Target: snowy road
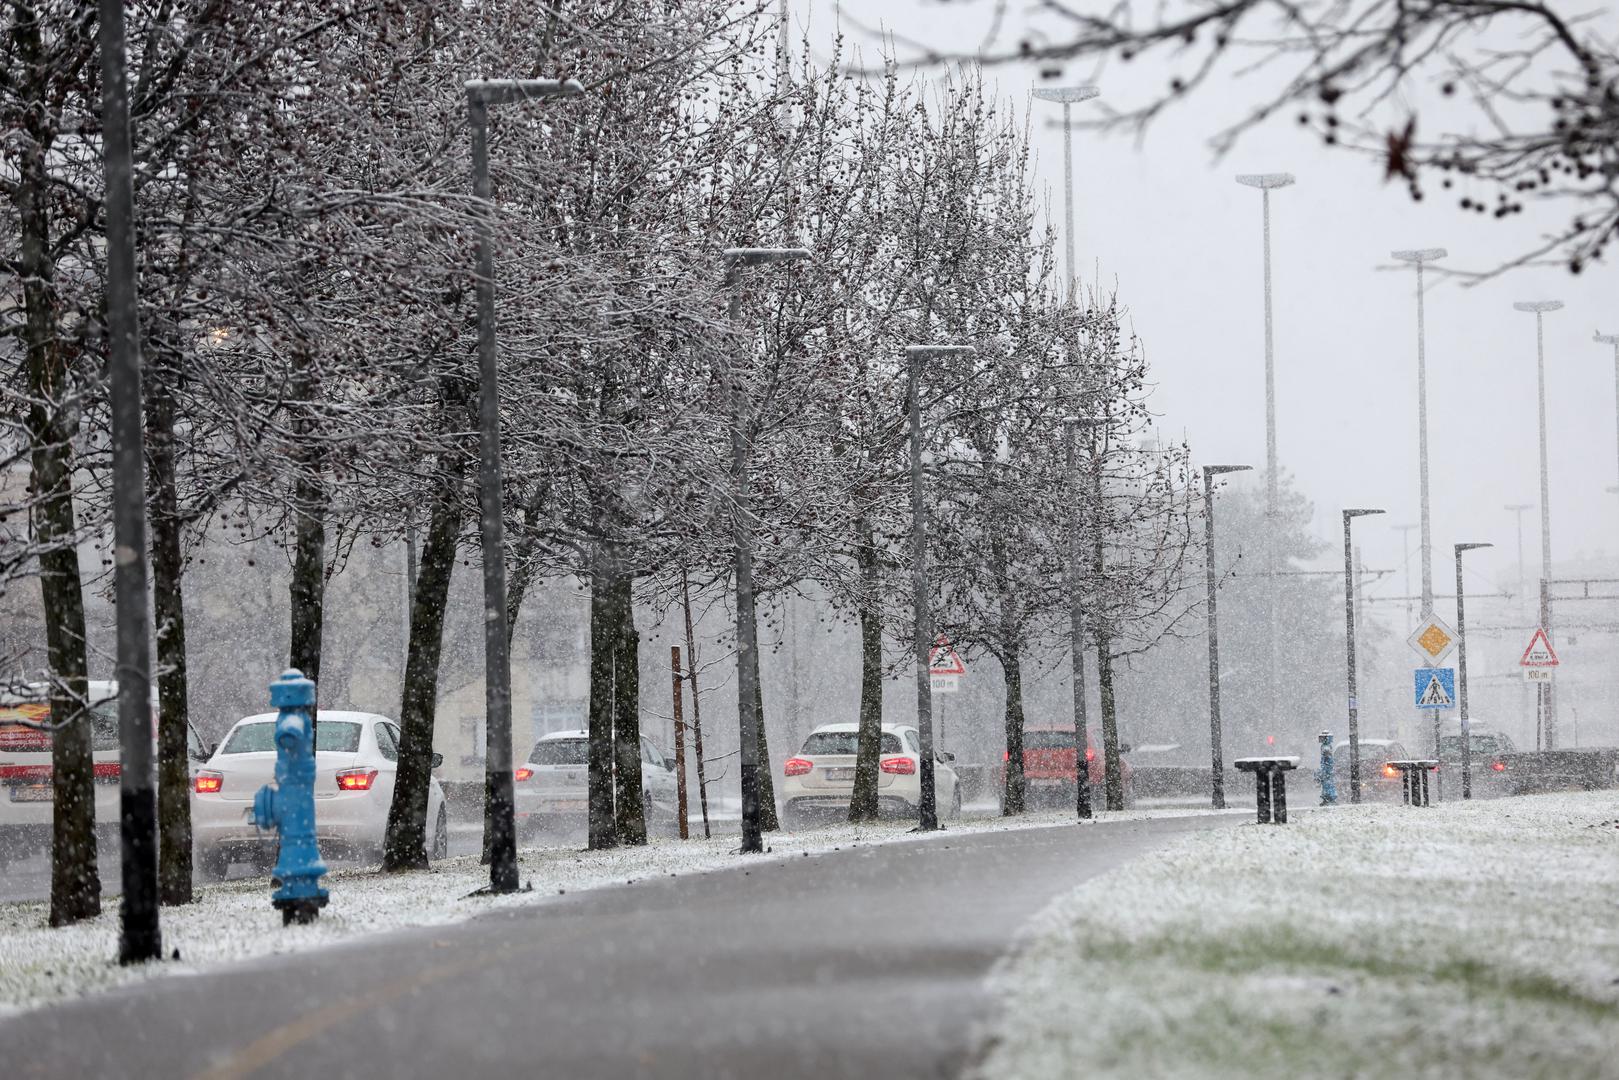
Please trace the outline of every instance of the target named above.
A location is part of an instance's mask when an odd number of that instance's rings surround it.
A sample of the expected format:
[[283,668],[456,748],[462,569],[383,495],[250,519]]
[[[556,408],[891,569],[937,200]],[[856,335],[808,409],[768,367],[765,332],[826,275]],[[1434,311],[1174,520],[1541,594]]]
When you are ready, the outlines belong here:
[[0,1040],[18,1076],[362,1077],[381,1076],[729,1077],[944,1076],[960,1070],[989,1001],[982,979],[1028,917],[1071,887],[1189,830],[1235,825],[1230,817],[1113,822],[1095,826],[949,835],[921,842],[873,846],[574,895],[456,925],[369,937],[354,945],[243,964],[213,975],[167,979],[0,1022]]

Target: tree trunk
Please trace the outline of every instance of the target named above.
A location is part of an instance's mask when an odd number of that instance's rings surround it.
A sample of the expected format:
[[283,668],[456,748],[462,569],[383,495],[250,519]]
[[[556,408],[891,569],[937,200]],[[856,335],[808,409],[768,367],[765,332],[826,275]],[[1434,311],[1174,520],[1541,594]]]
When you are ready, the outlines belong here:
[[878,593],[878,559],[869,523],[863,520],[857,526],[856,558],[861,580],[861,597],[858,605],[861,639],[861,674],[855,773],[848,820],[852,823],[875,821],[879,815],[878,783],[881,742],[883,682],[882,661],[882,616]]
[[613,617],[612,577],[609,554],[599,547],[592,561],[590,615],[591,626],[588,713],[588,849],[595,850],[615,847],[618,841],[614,813],[613,758],[613,710],[617,623]]
[[[38,549],[49,667],[53,677],[50,699],[53,774],[52,863],[50,926],[61,926],[100,914],[100,890],[95,833],[91,725],[81,706],[87,695],[84,608],[76,545],[77,531],[72,497],[73,447],[78,409],[65,401],[71,394],[69,366],[59,338],[54,296],[45,156],[51,141],[43,108],[31,111],[17,164],[18,174],[13,194],[19,229],[18,261],[24,308],[23,338],[30,401],[26,421],[30,441],[33,540]],[[27,71],[42,63],[38,14],[25,9],[15,11],[12,30]]]
[[412,599],[409,642],[400,712],[401,741],[395,787],[388,815],[382,866],[386,872],[428,868],[428,811],[430,791],[437,694],[445,614],[462,518],[460,464],[446,464],[431,516]]
[[1004,717],[1006,752],[1004,787],[1002,807],[1002,815],[1009,816],[1023,813],[1026,807],[1026,793],[1023,762],[1025,717],[1023,706],[1021,660],[1014,648],[1002,660],[1005,684],[1005,712]]
[[[299,458],[293,496],[294,544],[290,591],[290,665],[318,685],[320,680],[325,572],[325,519],[328,508],[319,451],[311,441]],[[298,424],[300,434],[310,441],[317,437],[314,421],[307,412],[321,391],[311,356],[301,350],[294,359],[293,396],[307,411]],[[311,711],[312,728],[319,718]]]
[[1104,786],[1107,810],[1124,810],[1124,795],[1115,703],[1113,672],[1111,662],[1111,634],[1103,618],[1098,616],[1093,624],[1097,651],[1098,679],[1104,759]]
[[753,655],[753,662],[755,666],[755,697],[757,720],[758,783],[760,804],[759,817],[761,832],[777,831],[780,827],[776,800],[774,795],[773,774],[767,739],[761,674],[758,669],[760,649],[755,648]]
[[182,522],[179,514],[175,454],[175,369],[159,362],[148,366],[146,405],[146,446],[148,458],[148,514],[150,522],[159,724],[158,743],[159,890],[162,905],[182,905],[193,901],[192,831],[190,805],[188,677],[183,590]]
[[638,635],[634,623],[633,598],[633,578],[615,566],[615,578],[612,585],[612,616],[617,627],[614,637],[613,728],[615,755],[615,829],[620,844],[645,845],[647,841],[639,721]]

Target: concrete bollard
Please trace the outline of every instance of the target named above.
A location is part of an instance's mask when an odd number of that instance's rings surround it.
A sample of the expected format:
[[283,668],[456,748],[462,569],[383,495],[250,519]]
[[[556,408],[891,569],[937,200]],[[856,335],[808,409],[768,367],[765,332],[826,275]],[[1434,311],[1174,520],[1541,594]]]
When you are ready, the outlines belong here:
[[270,687],[271,705],[279,710],[275,734],[277,757],[274,785],[266,785],[256,793],[253,810],[255,823],[261,828],[279,831],[279,855],[273,874],[272,905],[283,913],[283,925],[313,922],[329,897],[320,880],[328,871],[321,859],[315,832],[315,793],[316,763],[311,710],[316,700],[316,685],[294,668],[283,673]]

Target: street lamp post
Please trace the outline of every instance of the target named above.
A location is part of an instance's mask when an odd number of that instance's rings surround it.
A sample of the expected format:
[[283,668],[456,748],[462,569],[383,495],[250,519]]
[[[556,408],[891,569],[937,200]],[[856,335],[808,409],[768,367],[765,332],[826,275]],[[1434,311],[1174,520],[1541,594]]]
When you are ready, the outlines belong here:
[[928,344],[906,346],[908,377],[909,439],[912,523],[913,593],[915,628],[914,646],[915,652],[920,767],[919,832],[939,830],[932,725],[930,658],[934,640],[926,561],[927,547],[926,510],[924,497],[922,457],[923,437],[920,397],[921,366],[925,360],[975,353],[973,346]]
[[[763,852],[760,816],[759,747],[759,673],[753,565],[746,394],[737,371],[738,365],[735,354],[725,368],[730,404],[730,437],[732,452],[732,499],[733,551],[736,600],[740,768],[742,807],[742,854]],[[722,252],[726,262],[725,285],[728,295],[728,315],[733,328],[740,322],[742,298],[740,284],[743,269],[781,262],[808,259],[810,252],[802,248],[731,248]]]
[[1454,545],[1458,649],[1458,694],[1460,731],[1462,746],[1462,798],[1469,801],[1472,793],[1470,727],[1469,715],[1467,653],[1463,574],[1463,553],[1471,550],[1492,547],[1491,543],[1458,543]]
[[1211,785],[1211,804],[1214,809],[1225,809],[1220,692],[1217,607],[1217,577],[1215,565],[1214,492],[1214,476],[1249,470],[1251,465],[1204,465],[1203,469],[1207,603],[1207,627],[1209,663],[1209,697],[1212,776]]
[[488,150],[488,110],[490,106],[583,93],[583,87],[574,79],[466,80],[475,197],[485,208],[478,218],[476,254],[479,374],[479,486],[484,597],[484,631],[486,679],[486,790],[488,799],[490,892],[513,893],[519,888],[515,835],[510,700],[510,660],[507,633],[507,606],[504,549],[493,245],[489,211],[491,196]]
[[1380,509],[1351,509],[1342,510],[1344,543],[1346,643],[1348,704],[1348,734],[1350,758],[1350,792],[1352,804],[1361,802],[1361,771],[1360,767],[1357,686],[1357,664],[1355,642],[1355,585],[1351,525],[1354,518],[1385,513]]
[[1276,553],[1273,533],[1276,526],[1278,491],[1278,473],[1270,222],[1270,191],[1294,184],[1294,176],[1288,173],[1241,174],[1235,178],[1239,184],[1260,189],[1262,193],[1266,430],[1266,533],[1265,550],[1267,581],[1267,724],[1274,724],[1276,711],[1277,581]]
[[1069,87],[1040,88],[1033,91],[1033,96],[1039,99],[1061,103],[1063,108],[1065,220],[1066,290],[1068,297],[1072,300],[1076,287],[1074,202],[1071,105],[1099,96],[1099,88],[1093,85],[1078,85]]
[[[1515,310],[1535,313],[1537,336],[1537,368],[1540,492],[1542,583],[1539,608],[1539,624],[1550,639],[1552,632],[1552,611],[1547,585],[1551,577],[1551,534],[1549,500],[1549,473],[1547,441],[1545,374],[1543,332],[1543,315],[1564,307],[1560,300],[1515,302]],[[1555,697],[1551,683],[1538,683],[1537,694],[1545,722],[1545,749],[1556,748],[1556,722]]]

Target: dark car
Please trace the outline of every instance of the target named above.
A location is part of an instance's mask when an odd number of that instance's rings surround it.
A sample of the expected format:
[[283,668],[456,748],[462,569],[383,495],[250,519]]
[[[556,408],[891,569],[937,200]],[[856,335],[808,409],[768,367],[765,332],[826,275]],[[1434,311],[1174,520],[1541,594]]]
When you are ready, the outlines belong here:
[[[1517,749],[1512,739],[1502,732],[1474,727],[1470,729],[1471,771],[1471,789],[1474,796],[1504,795],[1513,793],[1513,778],[1507,775],[1507,766],[1501,755],[1514,753]],[[1462,736],[1458,733],[1440,736],[1439,755],[1441,767],[1459,788],[1463,754]]]
[[[1408,760],[1413,756],[1400,741],[1387,739],[1361,738],[1359,742],[1362,799],[1399,801],[1401,794],[1401,772],[1387,763],[1397,760]],[[1351,777],[1349,745],[1348,740],[1339,740],[1334,747],[1334,772],[1339,802],[1349,802]]]

